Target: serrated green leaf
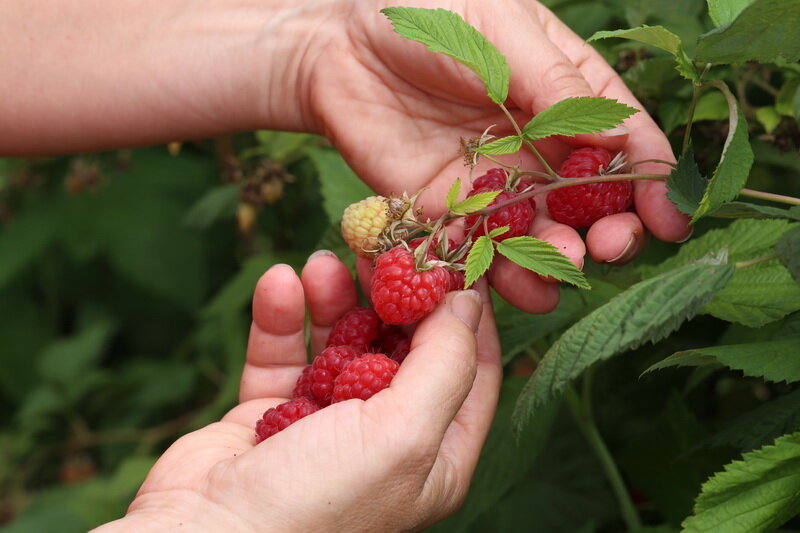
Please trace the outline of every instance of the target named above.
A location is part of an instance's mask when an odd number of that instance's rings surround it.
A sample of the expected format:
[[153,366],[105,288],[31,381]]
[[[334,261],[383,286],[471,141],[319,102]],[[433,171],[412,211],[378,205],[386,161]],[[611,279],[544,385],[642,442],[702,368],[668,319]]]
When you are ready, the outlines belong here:
[[742,460],[733,461],[704,484],[695,504],[694,515],[682,522],[683,531],[691,533],[724,531],[728,533],[750,533],[774,530],[795,515],[800,507],[800,432],[778,438],[775,443],[743,455]]
[[602,97],[572,97],[560,101],[536,115],[523,129],[524,137],[530,140],[536,140],[555,135],[573,136],[580,134],[591,134],[615,127],[634,114],[637,110],[615,100]]
[[327,149],[318,148],[307,151],[318,173],[323,201],[323,207],[331,223],[338,223],[341,219],[345,208],[373,194],[370,188],[365,185],[347,165],[339,154],[335,151]]
[[515,153],[521,149],[522,143],[522,138],[518,136],[507,136],[483,145],[476,149],[475,151],[482,154],[495,155],[499,155]]
[[761,378],[767,381],[779,382],[783,381],[790,382],[800,381],[800,359],[797,355],[800,344],[800,337],[793,337],[779,340],[735,345],[719,346],[681,351],[674,354],[651,366],[644,373],[676,366],[701,366],[717,363],[742,372],[747,376]]
[[522,236],[509,238],[497,243],[497,251],[511,261],[542,276],[549,276],[584,289],[591,288],[582,271],[578,268],[552,244],[529,236]]
[[489,232],[488,236],[493,239],[508,232],[510,228],[508,227],[510,226],[501,226],[503,227],[498,227],[494,229]]
[[503,190],[496,190],[479,193],[469,197],[455,205],[451,210],[452,213],[462,215],[468,214],[482,209],[490,205]]
[[238,186],[234,185],[223,185],[225,186],[215,187],[210,189],[194,203],[183,219],[183,224],[194,229],[202,229],[206,228],[218,220],[234,217],[240,194],[240,190]]
[[490,238],[486,236],[480,236],[473,244],[467,256],[466,265],[465,287],[468,288],[481,276],[486,272],[491,265],[494,255],[494,247]]
[[785,266],[795,281],[800,282],[800,226],[796,226],[785,233],[783,235],[775,246],[775,250],[781,263]]
[[451,211],[455,204],[461,189],[461,179],[456,179],[451,187],[448,192],[446,199],[446,208]]
[[735,447],[744,452],[752,450],[771,442],[783,434],[800,431],[800,389],[765,403],[737,418],[734,422],[727,426],[712,437],[699,444],[703,447],[726,446]]
[[431,9],[404,7],[388,7],[380,11],[391,20],[395,32],[406,38],[426,45],[431,51],[445,54],[465,65],[478,75],[485,85],[489,99],[500,105],[507,99],[510,72],[504,56],[477,30],[465,22],[461,15],[442,9]]
[[753,154],[748,137],[747,122],[736,100],[725,85],[720,82],[719,88],[726,96],[729,106],[729,130],[720,160],[709,182],[699,206],[692,219],[694,223],[708,212],[735,198],[746,182],[753,162]]
[[753,0],[707,0],[709,15],[716,26],[722,26],[728,24],[734,20]]
[[666,51],[674,55],[678,53],[681,42],[679,37],[662,26],[651,26],[643,25],[637,28],[608,31],[598,31],[586,41],[590,42],[595,40],[615,37],[616,38],[624,38],[651,45]]
[[595,310],[571,327],[551,346],[521,394],[514,416],[519,428],[536,409],[546,404],[592,364],[646,343],[661,340],[677,329],[686,320],[692,318],[728,281],[735,270],[732,265],[693,264],[683,267],[637,283]]
[[690,148],[680,159],[668,178],[666,183],[668,191],[667,195],[679,211],[690,216],[694,214],[703,196],[708,180],[702,176],[694,158],[694,151]]
[[792,62],[800,60],[800,41],[796,36],[797,27],[800,26],[800,3],[795,0],[756,0],[742,10],[731,23],[708,32],[700,37],[695,52],[695,59],[715,64],[741,63],[752,60],[769,63],[781,60]]
[[764,219],[775,218],[783,218],[800,221],[800,206],[794,206],[787,209],[742,202],[729,202],[708,213],[706,216],[721,218],[760,218]]

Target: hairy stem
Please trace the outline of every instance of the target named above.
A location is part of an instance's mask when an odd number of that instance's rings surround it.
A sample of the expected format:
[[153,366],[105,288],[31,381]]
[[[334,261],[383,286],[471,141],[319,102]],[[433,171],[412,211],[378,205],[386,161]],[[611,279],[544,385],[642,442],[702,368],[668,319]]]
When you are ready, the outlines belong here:
[[736,269],[740,269],[771,260],[777,258],[777,253],[771,253],[766,255],[752,259],[739,262],[735,263]]
[[575,421],[601,465],[615,495],[623,518],[629,531],[634,531],[642,529],[642,523],[630,497],[629,493],[615,462],[597,427],[589,407],[591,390],[591,381],[584,382],[583,399],[572,386],[568,387],[565,393],[565,399],[574,417]]
[[518,136],[523,139],[525,144],[534,155],[548,174],[555,180],[559,179],[557,174],[548,163],[541,154],[531,142],[525,139],[521,129],[505,105],[501,103],[499,107],[510,121]]
[[792,205],[800,205],[800,198],[797,198],[788,196],[765,192],[744,188],[740,190],[740,195],[756,198]]

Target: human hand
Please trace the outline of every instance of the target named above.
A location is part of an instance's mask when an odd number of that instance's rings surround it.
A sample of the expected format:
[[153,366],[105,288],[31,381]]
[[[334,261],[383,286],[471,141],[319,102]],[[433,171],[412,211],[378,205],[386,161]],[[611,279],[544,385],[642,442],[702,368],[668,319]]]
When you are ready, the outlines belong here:
[[253,426],[264,411],[287,400],[306,361],[305,310],[310,314],[312,351],[319,353],[334,322],[357,303],[356,288],[347,268],[331,254],[310,258],[300,278],[288,266],[276,266],[264,273],[256,288],[253,304],[253,321],[240,390],[240,404],[218,422],[183,437],[167,450],[150,472],[125,518],[104,527],[143,530],[182,526],[187,529],[308,531],[321,530],[373,531],[418,528],[438,520],[453,512],[464,498],[495,409],[501,378],[498,340],[486,287],[482,286],[483,305],[472,291],[453,293],[415,329],[411,350],[390,387],[366,401],[352,400],[334,404],[303,419],[256,446]]
[[[308,89],[301,94],[311,94],[306,115],[313,117],[313,128],[328,137],[359,176],[380,194],[412,192],[428,187],[420,200],[429,216],[438,216],[443,208],[443,199],[453,180],[466,174],[457,139],[478,136],[488,124],[499,125],[491,132],[499,137],[514,133],[501,111],[486,97],[484,88],[476,76],[450,58],[429,52],[425,46],[398,37],[379,10],[396,2],[375,0],[352,3],[341,31],[333,33],[316,54],[308,70]],[[579,136],[575,138],[551,138],[534,144],[555,168],[574,147],[589,144],[626,152],[631,162],[653,159],[674,160],[666,137],[603,58],[540,4],[532,1],[505,0],[493,2],[419,0],[402,4],[429,8],[442,7],[460,13],[506,56],[511,72],[508,106],[519,124],[525,124],[532,115],[569,96],[603,96],[615,99],[641,110],[624,123],[630,134],[616,130],[616,135]],[[603,218],[589,229],[585,243],[576,230],[548,218],[543,197],[537,198],[538,208],[531,235],[552,243],[580,267],[587,250],[594,261],[621,264],[633,259],[645,245],[645,227],[658,238],[669,241],[683,240],[689,233],[688,218],[678,212],[666,196],[664,182],[636,181],[634,185],[636,213],[621,213]],[[527,312],[542,313],[552,310],[558,302],[559,286],[500,258],[489,273],[490,282],[508,301]],[[505,159],[526,169],[541,170],[541,166],[530,153]],[[648,163],[637,166],[638,173],[668,173],[668,166]],[[492,166],[481,162],[475,175]]]

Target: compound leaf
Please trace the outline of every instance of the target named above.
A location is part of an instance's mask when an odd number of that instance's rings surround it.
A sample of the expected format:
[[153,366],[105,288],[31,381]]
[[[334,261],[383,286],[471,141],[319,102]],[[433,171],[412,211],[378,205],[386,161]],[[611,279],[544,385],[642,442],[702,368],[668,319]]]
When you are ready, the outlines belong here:
[[573,263],[554,246],[547,242],[527,236],[513,237],[497,243],[497,251],[513,262],[542,276],[551,276],[557,279],[585,289],[591,288],[582,271],[576,267]]
[[490,238],[486,236],[480,236],[475,242],[467,255],[466,268],[465,287],[468,288],[481,276],[487,271],[491,264],[494,257],[494,249],[493,244]]
[[555,135],[573,136],[579,134],[591,134],[615,127],[627,118],[634,114],[637,110],[615,100],[602,97],[571,97],[563,100],[542,111],[526,124],[523,130],[524,136],[530,140],[536,140]]

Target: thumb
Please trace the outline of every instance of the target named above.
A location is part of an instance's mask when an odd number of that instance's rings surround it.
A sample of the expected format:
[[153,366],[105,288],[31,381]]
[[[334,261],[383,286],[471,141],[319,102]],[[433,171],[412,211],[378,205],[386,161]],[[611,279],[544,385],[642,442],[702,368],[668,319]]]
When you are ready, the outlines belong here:
[[[532,2],[527,4],[514,4],[513,8],[497,13],[504,19],[502,23],[497,22],[495,26],[504,29],[492,39],[506,57],[511,74],[508,96],[523,113],[537,114],[565,98],[596,96],[580,70],[558,46],[550,40],[544,27],[554,15],[547,9]],[[627,140],[628,132],[627,128],[616,128],[600,134],[566,137],[562,140],[574,145],[594,145],[612,150],[621,149]],[[579,36],[571,32],[562,38],[577,41],[579,45],[587,46]]]
[[476,333],[482,312],[481,295],[473,290],[450,292],[436,310],[419,324],[412,339],[412,348],[389,388],[400,410],[419,427],[424,427],[431,439],[440,440],[471,390],[477,369],[477,348]]

